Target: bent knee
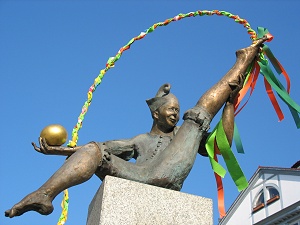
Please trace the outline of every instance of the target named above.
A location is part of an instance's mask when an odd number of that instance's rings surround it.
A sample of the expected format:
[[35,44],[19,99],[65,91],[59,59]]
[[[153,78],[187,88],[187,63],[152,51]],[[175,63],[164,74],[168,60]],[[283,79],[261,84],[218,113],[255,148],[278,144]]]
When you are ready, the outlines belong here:
[[102,153],[101,152],[101,148],[99,144],[95,142],[91,142],[85,145],[80,149],[82,152],[86,152],[88,154],[93,156],[94,157],[101,157]]
[[189,120],[193,121],[197,124],[200,125],[202,131],[208,131],[210,127],[210,125],[209,125],[212,119],[212,117],[204,108],[197,106],[195,107],[190,109],[186,111],[183,117],[184,120]]

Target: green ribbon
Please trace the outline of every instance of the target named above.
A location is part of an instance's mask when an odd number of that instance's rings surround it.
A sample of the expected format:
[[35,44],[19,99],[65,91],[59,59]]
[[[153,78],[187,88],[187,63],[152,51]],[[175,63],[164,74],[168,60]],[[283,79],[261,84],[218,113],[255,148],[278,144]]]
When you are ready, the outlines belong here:
[[[287,105],[291,113],[295,123],[298,129],[300,128],[300,120],[299,116],[300,110],[300,106],[291,98],[289,94],[281,83],[275,76],[273,72],[270,67],[268,60],[262,56],[260,59],[260,62],[258,62],[260,66],[260,73],[264,76],[271,86],[276,91],[279,96]],[[263,50],[263,51],[266,55],[275,69],[279,76],[282,72],[283,72],[277,61],[276,57],[274,56],[269,47],[265,44],[264,43]],[[260,38],[270,32],[267,29],[262,27],[258,27],[258,37]]]
[[206,145],[205,145],[212,168],[214,172],[223,178],[224,178],[225,174],[226,174],[226,170],[216,161],[214,157],[215,153],[214,146],[215,136],[216,138],[216,132],[217,126],[216,126],[209,136],[206,142]]
[[271,86],[277,93],[282,100],[286,103],[290,110],[296,125],[299,130],[300,126],[300,120],[299,116],[300,110],[300,106],[293,100],[280,82],[275,76],[269,65],[268,61],[266,60],[260,60],[262,61],[258,62],[260,66],[260,71],[261,73],[266,79]]
[[224,129],[222,119],[221,120],[218,125],[216,134],[216,138],[217,144],[221,153],[223,157],[228,170],[239,191],[244,190],[248,185],[247,179],[245,177],[232,151],[229,143],[228,142]]
[[224,129],[222,119],[221,119],[214,130],[208,138],[208,140],[206,146],[209,158],[213,169],[215,173],[216,173],[222,177],[224,177],[225,173],[226,173],[225,169],[214,159],[214,141],[216,138],[216,142],[222,156],[225,162],[227,169],[239,191],[243,190],[248,186],[248,182],[237,161],[228,142]]
[[244,150],[240,136],[236,123],[234,123],[234,135],[233,137],[238,154],[239,153],[245,154],[243,153],[245,153]]
[[265,35],[269,33],[268,29],[261,27],[257,27],[257,32],[258,30],[257,34],[258,38],[261,38]]

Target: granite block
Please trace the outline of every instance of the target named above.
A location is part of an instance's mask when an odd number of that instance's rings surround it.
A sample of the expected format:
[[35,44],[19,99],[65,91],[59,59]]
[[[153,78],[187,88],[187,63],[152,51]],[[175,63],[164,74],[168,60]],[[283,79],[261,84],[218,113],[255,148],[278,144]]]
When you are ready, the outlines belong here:
[[196,225],[213,225],[212,201],[211,199],[162,188],[154,186],[131,181],[109,176],[107,175],[94,197],[89,207],[87,221],[87,225],[157,225],[175,225],[179,224]]

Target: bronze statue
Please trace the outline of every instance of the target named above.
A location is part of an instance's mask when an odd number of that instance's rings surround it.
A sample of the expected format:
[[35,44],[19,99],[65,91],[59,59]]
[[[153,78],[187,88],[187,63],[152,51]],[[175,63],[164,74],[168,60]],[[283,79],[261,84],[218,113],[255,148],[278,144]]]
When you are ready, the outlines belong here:
[[[32,143],[36,151],[45,154],[65,155],[69,157],[59,170],[37,190],[27,196],[9,210],[5,211],[5,216],[10,217],[18,216],[28,211],[33,210],[45,215],[50,214],[53,210],[52,200],[62,191],[72,186],[85,182],[95,173],[101,180],[107,175],[114,176],[174,190],[180,190],[194,163],[197,152],[205,156],[206,152],[201,141],[205,141],[211,120],[225,103],[222,116],[225,132],[230,144],[233,134],[233,102],[243,84],[247,67],[255,60],[266,37],[264,37],[249,47],[236,51],[237,60],[234,65],[223,78],[203,95],[194,107],[187,111],[183,117],[184,121],[181,127],[176,126],[179,119],[179,104],[177,99],[170,91],[170,85],[166,84],[161,87],[154,98],[147,100],[153,119],[153,124],[150,133],[142,134],[131,139],[102,142],[92,142],[83,146],[78,146],[74,148],[49,146],[43,138],[39,139],[40,148]],[[136,158],[136,163],[127,162],[132,158]]]

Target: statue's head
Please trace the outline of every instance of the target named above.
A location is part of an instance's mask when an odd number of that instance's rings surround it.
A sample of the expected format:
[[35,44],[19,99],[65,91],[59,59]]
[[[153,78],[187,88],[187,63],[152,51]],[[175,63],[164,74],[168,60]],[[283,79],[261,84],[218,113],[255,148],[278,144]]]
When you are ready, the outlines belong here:
[[147,100],[146,101],[148,105],[152,115],[152,117],[155,123],[168,129],[170,128],[174,128],[176,125],[179,119],[179,113],[180,109],[178,100],[174,94],[170,93],[171,85],[167,83],[167,84],[162,85],[159,89],[155,97]]

